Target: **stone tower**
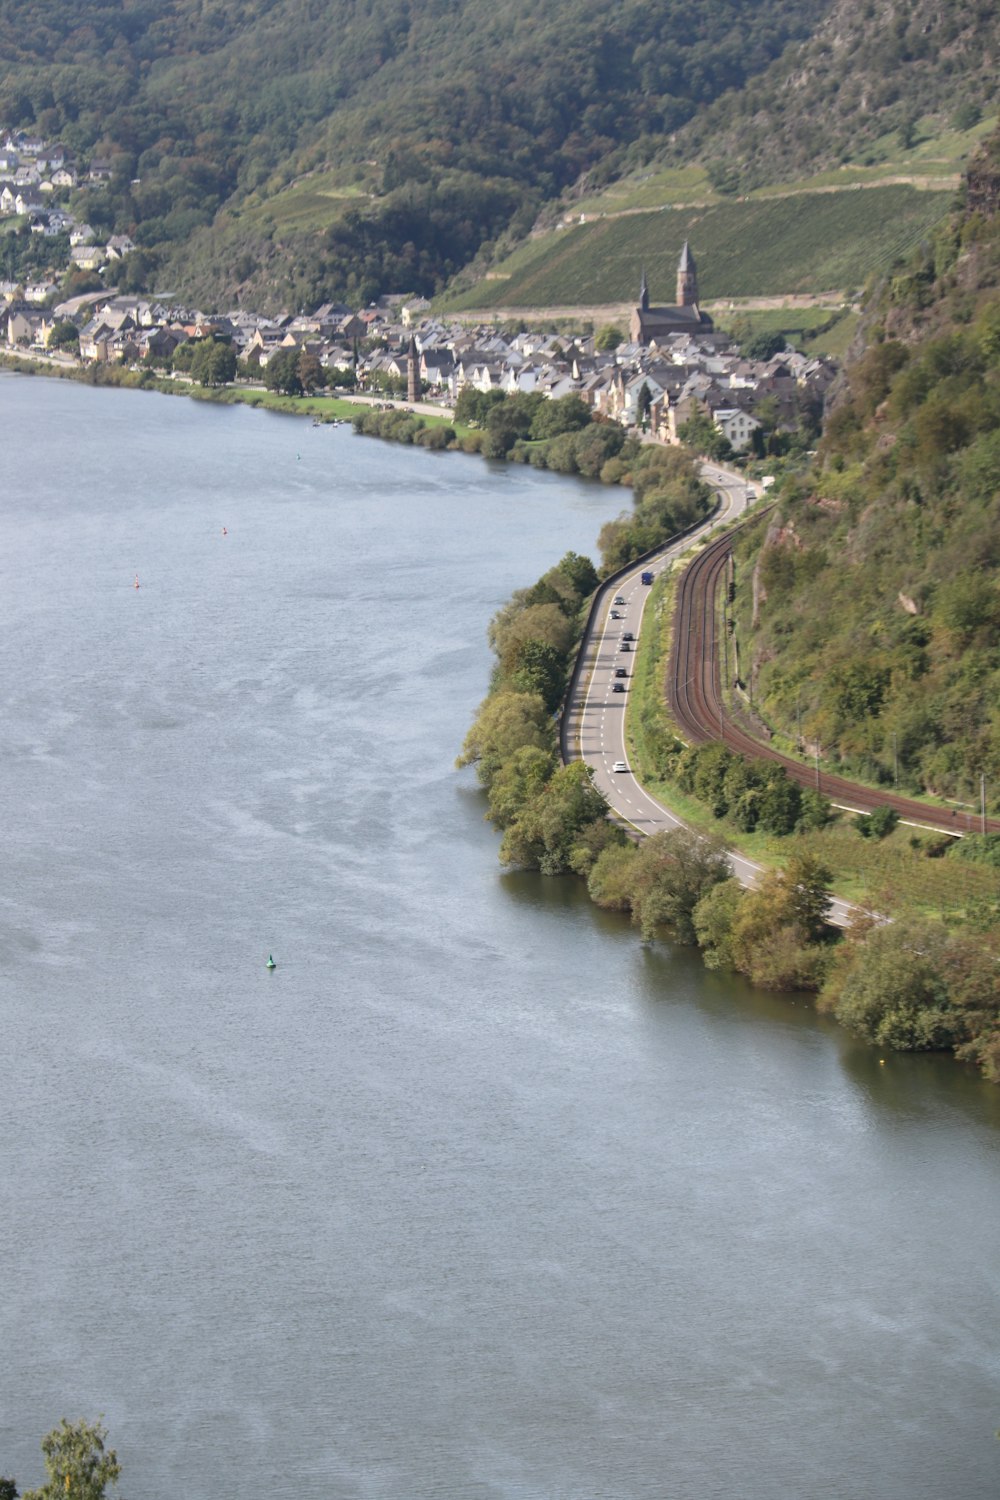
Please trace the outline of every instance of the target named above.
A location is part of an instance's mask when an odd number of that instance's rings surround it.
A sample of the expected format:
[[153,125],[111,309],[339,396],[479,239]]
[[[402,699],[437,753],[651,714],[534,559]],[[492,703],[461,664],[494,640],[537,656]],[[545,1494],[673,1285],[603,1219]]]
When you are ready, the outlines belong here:
[[698,303],[697,269],[687,241],[685,241],[678,264],[676,287],[676,304],[681,307],[696,307]]
[[420,387],[419,368],[419,359],[415,336],[411,334],[408,353],[407,388],[407,401],[411,404],[416,403],[419,398]]
[[645,269],[643,266],[638,307],[643,311],[648,311],[649,307],[649,295],[647,278]]

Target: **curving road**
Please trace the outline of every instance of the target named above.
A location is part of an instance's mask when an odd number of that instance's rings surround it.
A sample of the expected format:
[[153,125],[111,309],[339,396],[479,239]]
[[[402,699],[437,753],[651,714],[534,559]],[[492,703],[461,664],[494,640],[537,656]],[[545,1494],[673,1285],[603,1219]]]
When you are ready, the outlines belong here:
[[[720,507],[702,529],[666,546],[652,559],[636,565],[626,576],[603,586],[597,597],[592,627],[581,644],[581,669],[565,710],[568,723],[565,739],[568,758],[582,759],[591,767],[594,783],[607,798],[612,814],[645,835],[683,826],[683,821],[642,787],[629,767],[625,736],[625,711],[634,663],[634,647],[641,635],[643,615],[650,590],[641,581],[642,572],[661,573],[696,540],[739,516],[757,497],[758,487],[716,465],[703,463],[701,473],[720,498]],[[764,868],[739,854],[729,854],[735,875],[746,887],[756,885]],[[828,919],[837,925],[848,926],[853,910],[845,903],[836,901]],[[630,650],[622,649],[626,632],[635,638]],[[625,692],[615,692],[615,683],[624,684]],[[615,675],[622,668],[628,675],[623,678]],[[614,608],[620,618],[611,617]]]
[[[890,806],[904,821],[951,834],[959,833],[957,814],[884,790],[863,786],[785,755],[756,738],[726,714],[721,693],[718,668],[719,588],[724,584],[732,542],[728,535],[710,544],[685,570],[678,588],[672,649],[667,681],[669,705],[685,739],[694,744],[718,739],[742,755],[780,763],[791,778],[806,787],[816,787],[837,806],[854,813],[870,812],[879,807]],[[1000,819],[985,820],[989,831],[1000,831]]]

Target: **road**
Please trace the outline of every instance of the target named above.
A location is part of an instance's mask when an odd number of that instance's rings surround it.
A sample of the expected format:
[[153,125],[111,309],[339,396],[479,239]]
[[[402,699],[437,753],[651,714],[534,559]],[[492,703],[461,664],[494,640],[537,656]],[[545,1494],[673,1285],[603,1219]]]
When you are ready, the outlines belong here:
[[[635,659],[634,647],[641,637],[643,617],[651,589],[640,581],[643,571],[659,575],[697,540],[740,515],[757,497],[757,488],[743,478],[712,464],[702,463],[701,474],[720,497],[720,508],[701,530],[667,546],[652,560],[637,565],[625,578],[604,586],[598,596],[593,628],[580,647],[584,657],[576,690],[567,705],[568,723],[567,752],[571,758],[582,758],[592,769],[594,783],[605,796],[612,814],[644,835],[684,826],[683,821],[642,787],[629,766],[625,732],[625,712]],[[764,868],[739,854],[730,854],[734,875],[746,886],[757,885]],[[847,926],[855,913],[847,903],[835,901],[828,920],[837,926]],[[631,650],[622,650],[626,632],[636,638]],[[616,682],[624,684],[626,692],[614,692]],[[615,675],[621,668],[628,674],[624,679]],[[615,771],[615,764],[625,764],[625,771]],[[621,618],[611,617],[614,608]]]

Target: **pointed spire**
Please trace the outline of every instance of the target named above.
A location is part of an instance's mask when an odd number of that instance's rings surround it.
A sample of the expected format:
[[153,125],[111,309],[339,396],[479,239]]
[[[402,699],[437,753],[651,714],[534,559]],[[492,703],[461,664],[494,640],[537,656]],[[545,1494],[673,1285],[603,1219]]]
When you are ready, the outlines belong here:
[[676,302],[678,306],[697,306],[698,300],[697,269],[688,241],[684,241],[678,265],[677,278]]
[[649,297],[647,277],[645,268],[643,265],[641,280],[639,302],[639,307],[643,310],[649,310]]

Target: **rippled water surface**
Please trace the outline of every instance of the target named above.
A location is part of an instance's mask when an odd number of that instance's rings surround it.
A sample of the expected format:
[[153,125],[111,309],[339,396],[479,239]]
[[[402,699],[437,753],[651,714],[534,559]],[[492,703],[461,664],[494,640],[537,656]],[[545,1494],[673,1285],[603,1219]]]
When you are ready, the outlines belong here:
[[530,471],[395,447],[261,413],[0,375],[5,442],[0,563],[0,1021],[4,1042],[0,1195],[0,1468],[26,1487],[42,1479],[38,1438],[62,1416],[103,1415],[122,1459],[128,1500],[228,1500],[259,1492],[292,1500],[523,1500],[846,1500],[993,1500],[1000,1489],[1000,1113],[997,1094],[942,1060],[876,1058],[793,1001],[756,995],[685,951],[643,950],[625,922],[592,909],[575,884],[501,873],[474,779],[452,762],[490,671],[483,630],[494,608],[570,548],[589,552],[621,495]]

